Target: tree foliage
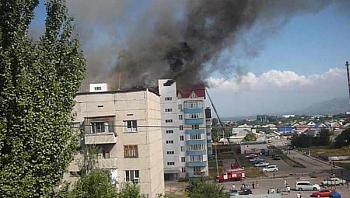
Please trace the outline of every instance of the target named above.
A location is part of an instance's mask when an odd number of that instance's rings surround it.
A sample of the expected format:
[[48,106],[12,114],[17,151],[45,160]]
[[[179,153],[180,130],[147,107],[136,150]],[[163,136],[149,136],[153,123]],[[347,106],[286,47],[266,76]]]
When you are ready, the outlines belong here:
[[243,141],[256,141],[257,139],[256,135],[252,133],[248,133],[243,139]]
[[187,189],[189,189],[188,196],[191,198],[229,198],[229,194],[224,191],[224,186],[215,184],[216,183],[210,183],[203,181],[200,182],[192,183],[190,188]]
[[330,131],[327,129],[321,129],[321,130],[318,137],[317,135],[316,137],[310,135],[304,134],[299,135],[295,134],[292,137],[292,138],[291,142],[293,146],[301,148],[307,148],[313,146],[326,146],[330,145]]
[[72,190],[69,190],[67,186],[61,189],[62,190],[58,192],[53,196],[60,198],[142,198],[139,187],[135,184],[123,183],[118,193],[116,186],[111,184],[110,178],[108,173],[102,170],[95,169],[92,170],[86,175],[80,178],[80,179],[74,186]]
[[345,146],[349,146],[350,144],[350,128],[345,130],[335,138],[334,146],[337,148],[340,148]]
[[38,4],[40,0],[0,0],[0,182],[0,194],[5,197],[46,197],[60,181],[64,171],[71,160],[76,140],[70,129],[71,111],[73,107],[75,94],[79,87],[85,71],[85,61],[79,48],[79,43],[72,33],[72,19],[68,17],[64,0],[46,0],[46,7],[47,15],[45,23],[45,32],[39,41],[32,41],[28,36],[28,28],[33,18],[34,9]]
[[72,191],[70,192],[68,197],[71,198],[116,198],[118,195],[117,190],[115,186],[111,185],[109,177],[107,173],[106,173],[102,170],[92,170],[89,174],[79,180]]

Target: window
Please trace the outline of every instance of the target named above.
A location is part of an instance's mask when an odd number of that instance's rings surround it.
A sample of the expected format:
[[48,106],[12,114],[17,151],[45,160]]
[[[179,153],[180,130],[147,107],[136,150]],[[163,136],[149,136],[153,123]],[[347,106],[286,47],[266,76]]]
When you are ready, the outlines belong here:
[[110,158],[110,152],[105,150],[102,150],[102,152],[103,158],[108,159],[106,158]]
[[199,125],[192,125],[192,130],[195,130],[199,129]]
[[138,146],[136,145],[124,145],[124,157],[127,158],[137,158],[138,156]]
[[181,112],[182,110],[182,104],[178,104],[178,108]]
[[202,161],[203,161],[203,156],[201,155],[191,155],[189,159],[190,159],[191,162]]
[[166,144],[173,144],[173,140],[166,140]]
[[191,140],[198,140],[202,139],[201,136],[201,134],[191,134],[190,137]]
[[168,156],[169,155],[173,155],[174,153],[174,151],[167,151]]
[[186,158],[185,157],[181,157],[181,162],[185,162],[186,160],[185,161]]
[[98,133],[107,132],[108,130],[108,123],[104,122],[91,122],[91,130],[92,128],[91,132],[94,133]]
[[195,108],[203,108],[203,102],[201,101],[185,101],[184,106],[186,108],[192,108],[190,109]]
[[126,176],[125,178],[126,182],[140,183],[139,182],[139,170],[126,170],[125,172]]
[[165,123],[172,123],[174,121],[172,119],[169,119],[165,120]]
[[201,175],[201,167],[193,167],[194,176],[195,175]]
[[166,130],[166,134],[173,134],[173,130]]
[[167,108],[166,110],[165,108],[165,112],[172,112],[172,109],[171,108]]
[[184,152],[185,150],[184,146],[181,146],[180,148],[181,152]]
[[172,97],[165,97],[165,101],[171,101],[172,99]]
[[182,134],[180,137],[180,141],[184,141],[184,136]]
[[203,144],[196,144],[192,145],[188,145],[188,150],[191,151],[201,151],[205,150],[205,145]]
[[180,125],[179,128],[179,130],[183,130],[183,125]]
[[167,165],[170,166],[171,164],[171,166],[175,165],[175,162],[167,162]]
[[183,120],[183,116],[181,115],[179,115],[179,120]]
[[126,120],[128,121],[124,121],[125,131],[126,132],[137,132],[137,120]]
[[186,168],[184,167],[182,167],[181,172],[184,173],[186,172]]
[[94,90],[97,91],[102,90],[102,87],[94,87]]

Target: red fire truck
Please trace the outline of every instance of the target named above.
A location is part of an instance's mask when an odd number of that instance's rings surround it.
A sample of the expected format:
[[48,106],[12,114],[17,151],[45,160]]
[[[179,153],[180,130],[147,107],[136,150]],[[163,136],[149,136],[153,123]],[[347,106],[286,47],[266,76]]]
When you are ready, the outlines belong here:
[[224,182],[233,181],[239,181],[245,178],[245,171],[244,169],[239,167],[239,165],[235,163],[236,164],[231,164],[231,169],[226,170],[222,175],[216,177],[216,182],[220,183]]

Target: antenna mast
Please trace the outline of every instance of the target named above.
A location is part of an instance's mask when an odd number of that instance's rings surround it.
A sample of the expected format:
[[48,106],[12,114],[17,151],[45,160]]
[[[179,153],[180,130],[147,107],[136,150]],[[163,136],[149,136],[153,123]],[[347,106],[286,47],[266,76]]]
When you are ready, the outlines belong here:
[[349,97],[349,101],[350,99],[350,83],[349,68],[349,63],[347,60],[345,64],[347,71],[347,77],[348,83]]

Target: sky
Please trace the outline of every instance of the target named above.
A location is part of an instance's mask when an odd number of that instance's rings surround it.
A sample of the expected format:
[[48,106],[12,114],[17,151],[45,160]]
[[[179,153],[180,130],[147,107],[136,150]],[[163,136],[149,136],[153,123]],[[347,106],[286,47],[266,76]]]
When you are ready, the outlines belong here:
[[[347,8],[340,9],[335,6],[330,6],[325,9],[315,12],[305,13],[291,17],[274,31],[261,37],[259,30],[259,22],[249,30],[241,32],[240,39],[230,50],[223,52],[222,56],[228,57],[230,64],[235,65],[235,69],[219,72],[214,72],[208,77],[207,81],[210,86],[209,91],[217,109],[222,117],[229,117],[253,115],[266,113],[271,114],[296,111],[305,108],[312,104],[336,98],[348,98],[345,61],[350,59],[350,15]],[[137,20],[141,17],[140,13],[147,7],[148,0],[136,1],[116,1],[117,7],[110,1],[104,1],[100,7],[79,4],[83,0],[67,1],[71,12],[73,16],[82,41],[82,47],[90,64],[100,64],[99,70],[94,71],[94,75],[99,75],[99,73],[115,65],[117,51],[119,47],[124,45],[123,40],[118,38],[128,33],[128,29],[137,29]],[[36,17],[32,24],[31,32],[34,37],[42,32],[45,15],[45,9],[42,2],[36,10]],[[247,51],[246,45],[255,46]],[[96,12],[95,16],[87,14]],[[103,56],[96,52],[102,52]],[[84,0],[92,2],[94,0]]]
[[268,113],[272,114],[297,111],[307,107],[312,104],[329,100],[336,98],[344,98],[348,97],[345,61],[350,60],[350,41],[349,37],[350,27],[350,18],[349,14],[342,13],[334,7],[330,7],[317,13],[307,14],[294,17],[277,32],[265,40],[262,48],[256,57],[239,57],[232,62],[237,61],[244,69],[245,75],[237,77],[234,73],[223,77],[213,77],[208,80],[212,86],[210,90],[211,94],[220,114],[227,117],[244,116]]

